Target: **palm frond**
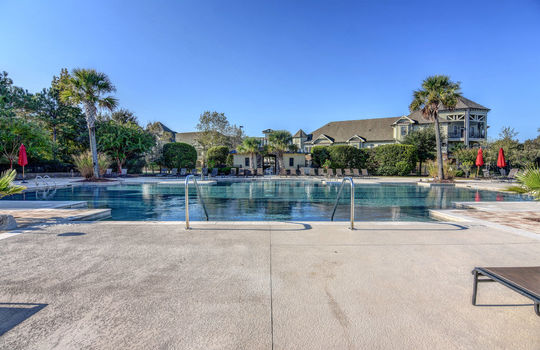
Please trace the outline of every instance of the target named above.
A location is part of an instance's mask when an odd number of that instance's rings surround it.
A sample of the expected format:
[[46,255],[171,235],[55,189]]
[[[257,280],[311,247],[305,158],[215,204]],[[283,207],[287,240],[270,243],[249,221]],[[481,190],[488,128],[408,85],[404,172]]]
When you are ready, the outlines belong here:
[[6,170],[1,174],[0,179],[0,198],[11,195],[19,193],[26,189],[24,186],[14,185],[13,182],[16,176],[16,170]]

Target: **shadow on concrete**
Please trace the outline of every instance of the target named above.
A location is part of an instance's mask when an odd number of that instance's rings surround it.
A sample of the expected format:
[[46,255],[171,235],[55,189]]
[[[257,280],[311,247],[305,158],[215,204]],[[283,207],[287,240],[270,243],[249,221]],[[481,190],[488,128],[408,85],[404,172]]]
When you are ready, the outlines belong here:
[[41,310],[49,304],[25,303],[0,303],[0,336],[12,329]]
[[[216,231],[266,231],[266,232],[270,231],[274,232],[281,231],[300,231],[311,230],[312,226],[308,224],[295,222],[286,222],[284,223],[299,225],[303,228],[294,228],[290,229],[290,228],[277,229],[273,227],[272,228],[268,227],[254,228],[252,225],[248,228],[236,228],[226,227],[228,228],[208,227],[203,228],[197,227],[190,227],[189,231],[205,231],[209,230]],[[269,225],[272,225],[272,222],[269,222]]]
[[62,237],[77,236],[81,236],[86,234],[87,233],[79,232],[65,232],[67,233],[63,233],[56,235]]

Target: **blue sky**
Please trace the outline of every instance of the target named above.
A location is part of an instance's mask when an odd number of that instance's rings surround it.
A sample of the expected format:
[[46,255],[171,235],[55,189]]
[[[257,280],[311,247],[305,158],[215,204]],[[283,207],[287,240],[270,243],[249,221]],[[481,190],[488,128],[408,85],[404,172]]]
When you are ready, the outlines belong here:
[[495,137],[503,126],[510,125],[518,131],[520,140],[536,137],[540,122],[540,1],[350,1],[76,1],[0,1],[1,22],[0,69],[8,71],[15,84],[36,92],[49,85],[52,77],[63,67],[92,67],[108,74],[116,87],[121,106],[135,112],[143,123],[160,120],[176,131],[193,131],[199,116],[205,109],[224,112],[232,123],[243,125],[248,135],[257,136],[265,128],[311,131],[330,121],[406,115],[412,92],[427,75],[446,74],[461,82],[464,96],[490,108],[489,135]]

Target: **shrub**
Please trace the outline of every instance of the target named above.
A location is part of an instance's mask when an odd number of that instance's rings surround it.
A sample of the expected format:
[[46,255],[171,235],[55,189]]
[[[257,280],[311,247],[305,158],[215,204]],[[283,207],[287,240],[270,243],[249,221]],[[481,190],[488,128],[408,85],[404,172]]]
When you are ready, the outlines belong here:
[[227,160],[229,153],[229,148],[225,146],[214,146],[216,147],[211,147],[207,152],[207,159],[209,168],[217,167],[221,167],[226,165]]
[[194,147],[186,143],[176,142],[168,143],[163,146],[163,165],[170,169],[175,168],[183,168],[194,169],[197,159],[197,153]]
[[[456,177],[457,173],[458,175],[458,170],[456,166],[452,164],[448,161],[444,161],[443,164],[443,171],[445,175],[445,179],[451,180]],[[427,169],[429,176],[434,178],[438,177],[438,173],[437,162],[435,161],[431,161],[427,163]]]
[[329,148],[330,158],[333,164],[337,168],[364,168],[366,163],[367,157],[367,151],[359,149],[352,146],[339,145],[337,146],[333,146]]
[[415,167],[417,160],[417,156],[416,147],[411,145],[397,144],[388,144],[386,145],[382,145],[375,148],[372,154],[373,159],[368,163],[375,163],[377,168],[376,173],[380,175],[392,176],[399,175],[408,175]]
[[537,200],[540,200],[540,168],[531,167],[520,173],[516,177],[518,182],[521,187],[532,194]]
[[400,161],[396,163],[396,165],[397,175],[401,176],[405,176],[409,175],[414,168],[414,165],[405,161]]
[[233,167],[234,158],[233,154],[228,154],[226,162],[226,166],[229,167]]
[[[74,155],[72,156],[75,167],[80,172],[82,176],[88,179],[93,177],[93,166],[92,155],[89,150],[78,155]],[[100,177],[104,174],[111,162],[110,158],[105,154],[98,154],[98,164],[100,172]]]
[[330,155],[329,148],[331,147],[325,146],[314,146],[311,150],[312,161],[314,166],[317,167],[323,167],[323,165],[326,161],[330,159]]

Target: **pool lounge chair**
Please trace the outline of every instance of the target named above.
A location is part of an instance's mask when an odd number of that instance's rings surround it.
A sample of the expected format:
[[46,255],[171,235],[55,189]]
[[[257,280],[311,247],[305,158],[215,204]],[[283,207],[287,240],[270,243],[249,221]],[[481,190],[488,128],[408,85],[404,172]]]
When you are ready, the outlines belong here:
[[353,175],[351,169],[348,169],[348,168],[344,170],[344,175],[348,177],[351,177]]
[[279,175],[282,176],[287,176],[287,170],[285,168],[281,168],[279,172]]
[[123,177],[127,177],[127,170],[126,168],[122,168],[121,171],[121,172],[120,176]]
[[181,168],[180,172],[180,176],[186,176],[187,174],[187,169],[185,168]]
[[177,176],[178,174],[178,170],[177,168],[173,168],[171,171],[170,176]]
[[509,172],[507,176],[502,178],[501,180],[508,181],[512,181],[516,179],[516,176],[519,170],[520,169],[515,168],[512,168]]
[[362,177],[367,178],[369,178],[370,177],[367,169],[361,169],[361,173]]
[[310,171],[308,167],[304,167],[302,170],[302,172],[304,176],[308,176],[310,175]]
[[213,168],[211,174],[212,177],[217,177],[218,175],[218,168]]
[[316,176],[322,176],[326,175],[324,173],[324,169],[322,168],[316,168],[315,171]]
[[333,169],[330,169],[330,167],[327,171],[326,175],[328,176],[326,177],[334,177],[334,173]]
[[360,173],[359,169],[354,169],[352,170],[353,172],[353,176],[356,177],[360,177]]
[[343,177],[343,174],[342,169],[336,169],[336,177]]
[[263,168],[257,168],[257,174],[255,175],[260,176],[264,176],[264,172]]
[[195,176],[199,175],[198,174],[197,170],[195,167],[193,170],[192,168],[191,174]]
[[[477,267],[471,272],[474,276],[472,301],[472,305],[476,305],[478,282],[497,282],[532,300],[534,304],[534,310],[537,315],[540,316],[540,266],[534,266],[530,267]],[[481,279],[478,277],[485,277]]]
[[309,170],[309,176],[315,176],[317,175],[316,172],[317,169],[313,168],[308,168]]
[[202,169],[202,175],[204,176],[208,176],[208,168],[204,167]]

